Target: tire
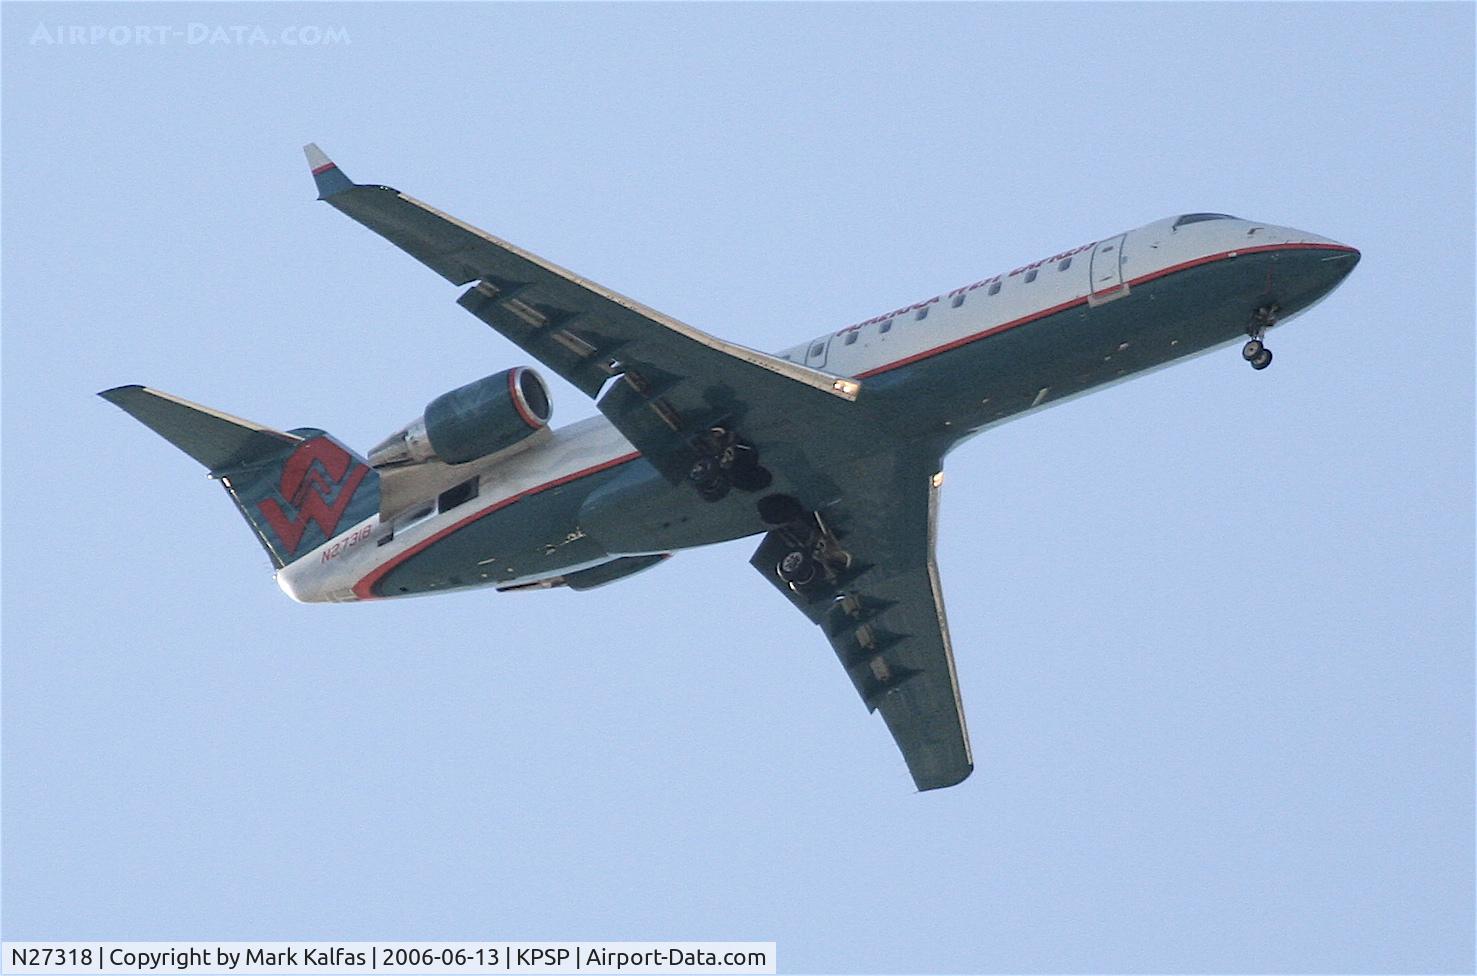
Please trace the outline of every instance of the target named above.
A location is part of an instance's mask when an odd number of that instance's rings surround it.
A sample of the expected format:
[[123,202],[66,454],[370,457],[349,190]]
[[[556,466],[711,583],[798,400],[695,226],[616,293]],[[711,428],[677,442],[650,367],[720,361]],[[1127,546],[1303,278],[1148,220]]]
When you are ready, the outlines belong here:
[[796,550],[788,553],[778,561],[776,569],[777,575],[785,582],[797,587],[806,585],[813,581],[816,575],[816,565],[813,559],[803,551]]
[[1251,362],[1252,367],[1257,370],[1262,370],[1266,368],[1271,364],[1273,357],[1272,351],[1263,348]]
[[1260,340],[1253,338],[1246,343],[1243,347],[1242,354],[1244,359],[1249,362],[1254,362],[1259,355],[1264,351],[1264,345]]
[[722,468],[717,458],[707,455],[703,455],[696,459],[690,468],[688,474],[689,480],[700,485],[711,482],[722,476]]
[[716,502],[728,495],[731,485],[729,479],[720,471],[716,476],[707,481],[697,483],[696,487],[700,497],[707,502]]
[[757,453],[754,449],[743,443],[737,443],[724,448],[719,455],[719,463],[724,469],[736,470],[751,469],[757,465],[758,458]]

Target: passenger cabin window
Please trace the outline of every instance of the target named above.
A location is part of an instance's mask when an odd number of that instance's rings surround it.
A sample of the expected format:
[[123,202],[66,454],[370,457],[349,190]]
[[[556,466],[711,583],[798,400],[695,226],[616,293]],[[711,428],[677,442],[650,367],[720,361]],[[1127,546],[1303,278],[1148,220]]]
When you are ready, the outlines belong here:
[[1038,269],[1033,268],[1026,273],[1024,280],[1029,283],[1036,280],[1038,273]]
[[854,331],[847,333],[844,343],[846,345],[854,344],[857,340],[858,333]]
[[993,296],[999,293],[1001,286],[1001,282],[997,281],[990,285],[988,291],[988,295]]
[[810,347],[809,356],[811,358],[819,357],[824,352],[826,343],[823,341],[817,341]]
[[951,302],[951,308],[959,308],[964,303],[965,295],[961,294],[954,297]]
[[438,496],[437,505],[438,511],[443,513],[462,504],[476,497],[478,492],[478,478],[474,477],[443,492]]
[[879,333],[886,333],[891,330],[893,323],[893,319],[889,319],[879,324]]
[[1214,213],[1194,213],[1180,216],[1175,222],[1172,229],[1177,229],[1182,226],[1205,221],[1225,219],[1239,219],[1229,215]]
[[930,309],[926,306],[917,311],[914,318],[921,321],[927,317]]
[[1058,264],[1058,271],[1066,271],[1071,265],[1072,261],[1072,257],[1067,257]]

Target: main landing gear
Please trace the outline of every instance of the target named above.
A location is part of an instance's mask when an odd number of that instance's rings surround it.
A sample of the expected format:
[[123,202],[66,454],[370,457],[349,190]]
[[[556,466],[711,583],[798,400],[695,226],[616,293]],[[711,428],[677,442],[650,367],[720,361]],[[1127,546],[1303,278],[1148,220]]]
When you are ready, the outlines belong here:
[[762,518],[776,529],[787,548],[775,566],[776,575],[796,592],[823,578],[834,581],[838,575],[852,566],[852,556],[842,548],[839,541],[818,513],[808,512],[794,499],[785,495],[770,495],[760,501],[759,510]]
[[749,493],[763,490],[773,481],[772,474],[758,463],[758,456],[754,448],[723,427],[713,427],[706,432],[696,445],[700,453],[689,469],[688,477],[704,501],[715,502],[721,500],[733,487]]
[[1262,370],[1268,367],[1274,358],[1272,352],[1266,348],[1263,340],[1266,330],[1275,325],[1280,308],[1275,304],[1261,307],[1257,309],[1247,330],[1250,339],[1244,344],[1242,352],[1243,358],[1250,363],[1253,369]]

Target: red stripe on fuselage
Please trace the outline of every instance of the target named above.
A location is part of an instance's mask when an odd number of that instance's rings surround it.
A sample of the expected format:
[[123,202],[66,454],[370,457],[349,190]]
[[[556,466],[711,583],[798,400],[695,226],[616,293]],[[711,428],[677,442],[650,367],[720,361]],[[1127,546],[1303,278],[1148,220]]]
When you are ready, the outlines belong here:
[[529,488],[496,501],[489,506],[450,525],[393,557],[354,585],[353,591],[360,600],[374,599],[377,595],[372,590],[389,572],[410,558],[454,532],[479,519],[529,496],[597,473],[641,457],[640,452],[631,452],[595,465]]
[[[990,328],[982,331],[856,374],[855,378],[862,379],[896,369],[940,354],[973,342],[1025,325],[1043,318],[1088,303],[1088,296],[1083,296]],[[1356,249],[1344,245],[1306,242],[1264,245],[1230,250],[1190,260],[1140,276],[1127,282],[1093,293],[1098,296],[1153,280],[1194,267],[1256,253],[1295,249],[1322,249],[1354,253]]]

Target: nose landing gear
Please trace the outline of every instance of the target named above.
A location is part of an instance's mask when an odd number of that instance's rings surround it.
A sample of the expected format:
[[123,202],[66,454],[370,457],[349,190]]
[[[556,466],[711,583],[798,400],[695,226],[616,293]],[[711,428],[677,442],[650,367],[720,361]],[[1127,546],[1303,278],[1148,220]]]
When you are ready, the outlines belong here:
[[1272,352],[1266,348],[1260,339],[1253,338],[1244,344],[1242,352],[1243,358],[1249,362],[1255,370],[1265,369],[1271,363],[1273,356]]
[[1274,358],[1272,352],[1266,348],[1263,340],[1266,330],[1275,325],[1280,307],[1274,304],[1258,308],[1253,314],[1251,323],[1246,330],[1251,339],[1243,345],[1242,357],[1251,364],[1252,368],[1259,371],[1268,367]]

